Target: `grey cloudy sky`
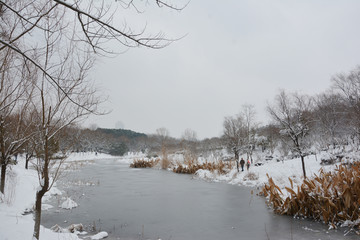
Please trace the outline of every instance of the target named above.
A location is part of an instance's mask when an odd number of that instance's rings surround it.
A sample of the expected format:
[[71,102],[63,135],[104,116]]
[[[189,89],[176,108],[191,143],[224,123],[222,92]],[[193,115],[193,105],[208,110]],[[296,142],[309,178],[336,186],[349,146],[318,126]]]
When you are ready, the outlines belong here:
[[223,1],[209,0],[204,1],[192,0],[182,12],[151,6],[142,14],[137,14],[133,11],[123,11],[117,15],[116,23],[121,23],[126,18],[127,24],[135,29],[141,29],[146,23],[148,32],[164,31],[169,38],[187,36],[160,50],[140,48],[132,49],[114,58],[102,58],[98,63],[92,76],[105,93],[109,95],[109,101],[102,107],[113,110],[109,115],[92,117],[86,121],[87,125],[94,123],[101,127],[109,128],[122,127],[136,131],[153,134],[157,128],[164,127],[168,129],[172,137],[180,137],[186,128],[190,128],[197,132],[199,138],[221,136],[224,117],[238,114],[243,104],[252,104],[256,108],[258,121],[264,124],[269,122],[265,107],[281,89],[313,95],[324,91],[330,87],[332,75],[350,70],[360,63],[360,13],[360,1],[310,0],[227,0]]

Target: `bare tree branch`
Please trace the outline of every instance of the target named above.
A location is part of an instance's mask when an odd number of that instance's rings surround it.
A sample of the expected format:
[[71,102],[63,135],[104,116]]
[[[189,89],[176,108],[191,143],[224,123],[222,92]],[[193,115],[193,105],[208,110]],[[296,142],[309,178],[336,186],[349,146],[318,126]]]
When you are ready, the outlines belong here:
[[31,58],[24,53],[24,52],[13,46],[5,42],[0,39],[0,43],[10,48],[22,56],[36,66],[45,76],[49,78],[52,84],[56,86],[59,90],[67,96],[72,103],[80,107],[84,107],[84,109],[91,113],[96,114],[94,111],[83,106],[82,106],[71,98],[71,97],[67,95],[67,93],[58,83],[55,78],[51,75],[43,68]]

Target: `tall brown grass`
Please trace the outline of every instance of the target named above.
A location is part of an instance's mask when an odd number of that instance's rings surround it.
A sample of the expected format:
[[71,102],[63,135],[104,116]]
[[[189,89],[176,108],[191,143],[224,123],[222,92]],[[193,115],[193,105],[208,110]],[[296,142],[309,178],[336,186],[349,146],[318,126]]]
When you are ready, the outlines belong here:
[[325,172],[321,169],[319,174],[310,179],[305,179],[301,185],[294,189],[293,182],[289,177],[290,187],[285,187],[285,191],[289,193],[287,197],[275,183],[272,178],[268,176],[268,183],[263,188],[261,194],[268,197],[268,201],[272,206],[275,212],[281,214],[300,216],[311,218],[325,222],[335,228],[348,220],[351,221],[351,226],[359,229],[360,225],[360,163],[356,163],[350,166],[339,165],[334,172]]
[[165,145],[163,145],[161,149],[161,154],[162,156],[160,161],[161,169],[168,169],[170,167],[171,163],[171,161],[169,159],[168,155],[168,151]]
[[131,169],[132,168],[151,168],[158,164],[160,160],[161,159],[157,158],[155,159],[148,160],[142,159],[135,159],[134,158],[133,163],[130,164]]
[[173,169],[173,172],[177,173],[190,174],[195,174],[195,172],[201,169],[206,170],[210,170],[208,171],[214,172],[216,171],[221,174],[225,174],[227,173],[229,168],[228,167],[229,165],[224,163],[223,161],[220,161],[216,163],[212,163],[206,162],[202,164],[195,163],[193,164],[186,164],[184,167],[182,164],[178,164],[178,167]]
[[165,156],[161,159],[161,168],[164,169],[168,169],[170,167],[171,163],[171,162],[168,157],[167,155]]
[[184,157],[184,163],[185,165],[190,167],[191,166],[198,165],[198,159],[196,155],[191,153],[192,152],[185,152]]

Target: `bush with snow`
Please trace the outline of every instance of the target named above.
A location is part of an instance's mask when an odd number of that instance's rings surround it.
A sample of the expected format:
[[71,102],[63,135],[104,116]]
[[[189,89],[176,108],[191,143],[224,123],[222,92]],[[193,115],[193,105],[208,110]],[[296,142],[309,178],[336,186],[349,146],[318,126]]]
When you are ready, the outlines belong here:
[[83,225],[81,224],[72,224],[66,228],[64,228],[60,227],[57,223],[55,226],[51,227],[51,230],[55,232],[62,233],[78,233],[83,231]]

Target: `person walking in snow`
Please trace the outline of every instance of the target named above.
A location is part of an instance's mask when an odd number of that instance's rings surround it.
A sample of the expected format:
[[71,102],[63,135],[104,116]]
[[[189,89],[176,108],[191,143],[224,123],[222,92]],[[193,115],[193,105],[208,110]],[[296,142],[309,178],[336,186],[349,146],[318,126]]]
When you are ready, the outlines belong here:
[[240,163],[242,170],[243,172],[244,170],[244,168],[245,162],[243,158],[241,158]]
[[250,164],[250,160],[247,160],[247,170],[249,170]]

